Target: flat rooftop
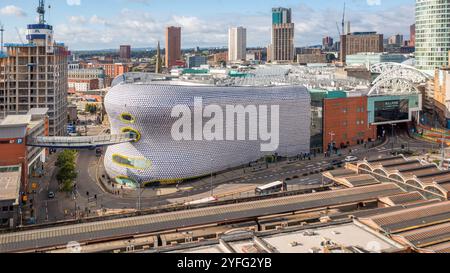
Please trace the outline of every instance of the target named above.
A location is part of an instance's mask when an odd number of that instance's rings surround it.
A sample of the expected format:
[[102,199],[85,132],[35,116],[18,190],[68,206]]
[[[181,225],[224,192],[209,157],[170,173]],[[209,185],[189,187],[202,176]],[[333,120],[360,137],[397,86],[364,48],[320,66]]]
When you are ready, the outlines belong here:
[[30,115],[8,115],[0,124],[0,125],[4,126],[15,125],[28,125],[31,120],[32,116]]
[[346,76],[339,72],[339,68],[334,66],[319,66],[315,67],[295,65],[267,65],[262,65],[247,67],[243,67],[236,69],[219,69],[197,70],[205,73],[188,73],[196,70],[190,69],[187,70],[179,69],[177,74],[170,76],[158,74],[136,72],[126,73],[114,79],[112,86],[123,83],[130,84],[150,84],[191,85],[222,86],[237,86],[241,87],[258,86],[302,86],[309,89],[338,90],[360,95],[370,89],[370,83],[371,82]]
[[182,250],[170,250],[171,246],[166,251],[170,253],[186,253],[190,254],[207,253],[245,253],[249,254],[256,253],[324,253],[329,252],[333,253],[352,252],[362,253],[367,252],[379,253],[388,252],[394,252],[404,249],[403,245],[378,233],[373,231],[356,221],[352,222],[327,224],[320,227],[302,228],[294,231],[282,230],[266,233],[248,233],[247,238],[231,237],[221,242],[211,242],[211,244],[200,246],[196,245],[186,246],[172,246],[175,248],[182,247]]
[[323,242],[328,241],[338,247],[356,247],[364,250],[368,252],[374,252],[378,253],[401,247],[400,245],[367,229],[361,225],[353,223],[333,226],[303,231],[280,234],[262,239],[281,253],[309,253],[317,251],[322,253],[323,249]]
[[19,195],[21,180],[21,166],[10,166],[8,167],[0,167],[0,201],[15,200],[13,204],[17,204],[19,199]]
[[110,238],[115,235],[152,233],[184,227],[196,226],[222,222],[226,219],[230,221],[246,220],[251,218],[291,212],[337,206],[371,200],[376,200],[381,196],[388,196],[404,192],[394,184],[388,183],[378,185],[295,196],[283,197],[281,198],[203,208],[167,213],[141,216],[67,226],[60,226],[26,232],[20,232],[8,234],[0,234],[0,252],[8,252],[63,245],[70,241],[86,242],[96,239]]

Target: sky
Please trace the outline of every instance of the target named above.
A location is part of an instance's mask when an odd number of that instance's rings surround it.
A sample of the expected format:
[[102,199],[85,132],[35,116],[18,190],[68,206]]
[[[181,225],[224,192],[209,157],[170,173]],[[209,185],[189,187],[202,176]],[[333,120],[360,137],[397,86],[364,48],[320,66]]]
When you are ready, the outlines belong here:
[[[295,46],[307,46],[320,44],[324,36],[338,37],[337,21],[341,25],[344,2],[347,6],[346,19],[351,21],[352,31],[376,31],[383,34],[387,37],[399,33],[404,35],[406,40],[409,36],[409,26],[414,23],[415,0],[240,0],[46,0],[46,6],[51,6],[46,15],[47,22],[54,26],[55,38],[58,42],[64,42],[72,50],[85,50],[118,48],[120,44],[129,44],[136,48],[155,47],[159,39],[164,48],[164,33],[166,25],[182,26],[182,48],[199,47],[221,47],[227,45],[229,27],[242,26],[247,28],[247,43],[249,47],[269,45],[271,34],[271,9],[278,6],[291,8],[295,25]],[[19,42],[17,31],[25,41],[26,25],[37,21],[36,8],[39,0],[0,0],[0,20],[5,26],[5,42]]]

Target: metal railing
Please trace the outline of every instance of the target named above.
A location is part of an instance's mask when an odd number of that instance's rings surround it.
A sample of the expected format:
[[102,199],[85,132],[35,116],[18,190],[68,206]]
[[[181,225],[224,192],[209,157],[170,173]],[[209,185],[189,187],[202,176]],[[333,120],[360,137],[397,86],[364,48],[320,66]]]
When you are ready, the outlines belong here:
[[82,147],[99,146],[106,146],[119,144],[129,142],[135,141],[137,137],[130,133],[123,133],[125,134],[111,135],[106,135],[82,137],[39,137],[33,138],[26,144],[29,146],[47,147],[48,148],[56,147],[78,148]]

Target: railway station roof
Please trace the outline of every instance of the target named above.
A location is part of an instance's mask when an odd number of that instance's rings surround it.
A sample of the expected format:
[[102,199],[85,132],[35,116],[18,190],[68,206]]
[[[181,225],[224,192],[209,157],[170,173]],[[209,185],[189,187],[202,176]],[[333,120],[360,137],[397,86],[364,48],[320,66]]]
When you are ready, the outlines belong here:
[[0,252],[14,252],[31,250],[64,245],[71,241],[83,242],[96,241],[108,238],[120,238],[124,236],[157,232],[179,228],[184,228],[221,222],[242,220],[258,217],[305,210],[325,208],[373,200],[381,196],[387,196],[403,192],[396,184],[387,183],[378,185],[356,188],[285,197],[244,203],[203,208],[160,214],[133,217],[106,221],[48,228],[0,235]]

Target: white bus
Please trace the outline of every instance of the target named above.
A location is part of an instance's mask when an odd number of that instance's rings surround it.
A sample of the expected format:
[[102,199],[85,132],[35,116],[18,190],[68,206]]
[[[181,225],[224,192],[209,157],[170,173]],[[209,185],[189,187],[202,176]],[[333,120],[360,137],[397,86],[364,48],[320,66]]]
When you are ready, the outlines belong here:
[[277,181],[264,185],[265,186],[260,186],[255,189],[255,194],[260,196],[285,191],[287,190],[287,185],[285,182],[281,181]]

